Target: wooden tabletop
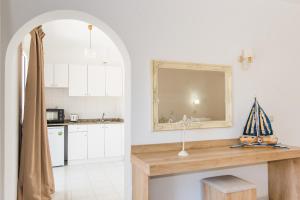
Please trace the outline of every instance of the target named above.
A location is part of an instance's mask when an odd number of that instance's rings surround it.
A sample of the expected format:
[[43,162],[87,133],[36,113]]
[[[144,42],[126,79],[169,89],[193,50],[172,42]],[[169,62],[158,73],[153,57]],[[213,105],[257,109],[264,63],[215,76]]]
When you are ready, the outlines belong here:
[[[178,143],[170,144],[166,144],[165,150],[163,144],[157,145],[141,145],[133,147],[132,160],[132,164],[141,169],[149,176],[154,176],[167,175],[199,171],[221,168],[262,163],[270,161],[298,158],[300,157],[300,147],[291,147],[288,149],[277,149],[269,147],[245,148],[231,148],[230,145],[237,142],[236,138],[235,140],[211,141],[203,141],[196,144],[194,141],[192,145],[187,144],[189,155],[188,157],[178,157],[179,148],[178,150]],[[144,150],[149,148],[149,151]]]

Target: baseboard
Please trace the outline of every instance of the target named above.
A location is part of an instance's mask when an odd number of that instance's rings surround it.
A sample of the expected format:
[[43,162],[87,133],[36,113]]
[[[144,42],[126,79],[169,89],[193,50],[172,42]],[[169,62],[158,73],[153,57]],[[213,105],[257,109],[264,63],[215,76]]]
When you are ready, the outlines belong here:
[[68,160],[67,165],[71,165],[86,164],[96,163],[103,162],[103,163],[106,162],[112,162],[121,161],[125,161],[124,157],[112,157],[110,158],[96,158],[85,160],[75,160],[69,161]]

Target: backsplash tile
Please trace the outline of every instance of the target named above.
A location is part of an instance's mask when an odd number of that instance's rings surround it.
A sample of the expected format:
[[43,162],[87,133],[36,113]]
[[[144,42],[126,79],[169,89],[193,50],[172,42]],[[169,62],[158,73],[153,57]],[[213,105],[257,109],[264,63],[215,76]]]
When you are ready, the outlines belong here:
[[103,111],[105,114],[105,118],[123,118],[123,107],[122,105],[123,101],[123,97],[70,97],[68,94],[68,89],[52,88],[46,88],[45,92],[46,104],[46,108],[60,108],[65,109],[65,113],[66,119],[69,119],[69,116],[71,113],[78,114],[80,119],[92,119],[101,118]]

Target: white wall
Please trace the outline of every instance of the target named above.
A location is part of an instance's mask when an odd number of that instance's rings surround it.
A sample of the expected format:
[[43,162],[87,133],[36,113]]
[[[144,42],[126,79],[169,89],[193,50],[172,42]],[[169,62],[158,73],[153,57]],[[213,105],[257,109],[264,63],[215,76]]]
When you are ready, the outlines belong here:
[[[0,194],[4,194],[3,193],[3,172],[4,146],[2,145],[1,144],[3,144],[3,136],[4,138],[3,131],[4,133],[3,124],[3,98],[0,98],[0,133],[1,131],[0,137]],[[3,6],[2,5],[2,1],[0,1],[0,68],[3,69],[3,62],[2,37],[2,10]],[[0,93],[3,94],[3,87],[4,85],[3,78],[4,74],[2,69],[0,75]],[[1,195],[0,196],[1,199]]]
[[47,88],[45,92],[46,108],[56,108],[56,107],[65,109],[65,115],[68,120],[70,114],[78,114],[80,119],[100,119],[104,111],[105,115],[105,118],[123,118],[122,97],[70,97],[68,89],[59,89]]
[[[149,1],[131,0],[127,1],[115,0],[110,1],[98,0],[91,0],[87,3],[79,0],[67,1],[54,0],[50,1],[29,0],[25,2],[16,0],[4,0],[6,13],[4,36],[4,50],[12,36],[19,27],[32,18],[44,12],[57,9],[73,9],[87,12],[106,22],[111,28],[115,30],[125,43],[129,51],[132,63],[132,143],[137,144],[171,142],[178,141],[181,135],[176,132],[153,133],[151,129],[151,75],[150,60],[155,59],[173,60],[206,63],[227,64],[233,65],[233,127],[224,129],[207,129],[192,131],[186,136],[190,140],[233,138],[240,135],[255,94],[258,98],[265,111],[273,115],[275,120],[274,125],[275,132],[279,135],[281,141],[289,144],[300,145],[297,125],[299,120],[300,106],[299,84],[300,62],[299,58],[300,46],[300,8],[298,4],[291,4],[282,0],[230,0],[226,1],[210,0],[193,0],[189,1],[171,0],[160,1],[156,0]],[[199,200],[201,193],[199,188],[201,178],[206,176],[227,173],[233,173],[250,180],[259,185],[259,195],[264,196],[267,192],[266,174],[266,165],[259,165],[229,170],[213,171],[183,175],[175,177],[167,177],[155,179],[151,181],[152,190],[150,195],[152,200],[160,200],[162,195],[164,200],[183,200],[186,195],[191,200]],[[248,71],[243,71],[237,61],[241,48],[254,48],[255,58],[254,63]]]

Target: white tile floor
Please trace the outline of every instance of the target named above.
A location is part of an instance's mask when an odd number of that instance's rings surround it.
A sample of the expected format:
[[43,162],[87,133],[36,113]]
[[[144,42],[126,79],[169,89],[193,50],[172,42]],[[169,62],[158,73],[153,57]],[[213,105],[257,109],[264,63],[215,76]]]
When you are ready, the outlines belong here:
[[74,165],[62,167],[54,168],[54,175],[56,187],[56,192],[54,195],[53,200],[124,200],[124,162],[103,162],[101,163],[86,164],[78,165]]

